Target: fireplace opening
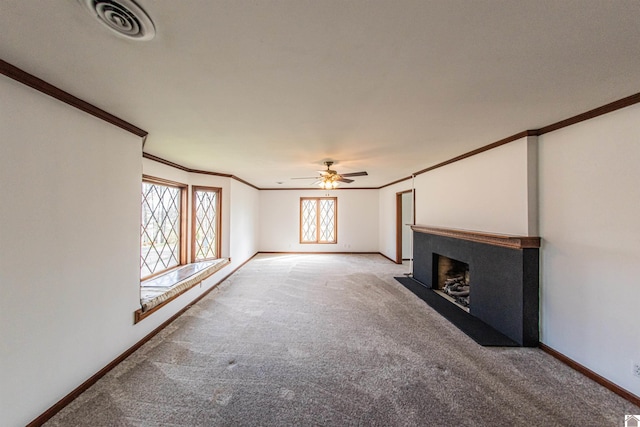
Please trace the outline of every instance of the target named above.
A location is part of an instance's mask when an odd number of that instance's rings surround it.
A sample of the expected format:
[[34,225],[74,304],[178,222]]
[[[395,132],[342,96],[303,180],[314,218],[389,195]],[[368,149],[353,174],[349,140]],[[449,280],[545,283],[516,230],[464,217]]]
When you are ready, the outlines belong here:
[[435,260],[433,265],[437,267],[435,274],[434,281],[438,286],[434,289],[441,295],[468,311],[470,302],[470,279],[469,266],[467,263],[438,254],[434,254]]

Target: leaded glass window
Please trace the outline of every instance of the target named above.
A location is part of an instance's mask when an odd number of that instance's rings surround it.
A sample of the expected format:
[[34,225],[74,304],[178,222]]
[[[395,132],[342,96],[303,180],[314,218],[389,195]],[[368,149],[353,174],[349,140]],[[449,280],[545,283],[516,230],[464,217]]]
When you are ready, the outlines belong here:
[[192,199],[193,201],[193,217],[192,228],[193,236],[192,257],[194,262],[215,258],[219,258],[219,242],[220,240],[219,231],[220,189],[207,187],[193,187]]
[[301,240],[303,242],[317,242],[317,200],[313,199],[302,199],[301,202],[302,217]]
[[181,252],[182,226],[181,216],[183,191],[180,187],[147,181],[142,182],[141,236],[141,277],[146,278],[181,264],[182,256]]
[[300,239],[301,243],[337,243],[337,225],[336,223],[337,217],[336,213],[337,209],[337,198],[333,197],[328,197],[324,198],[300,198],[300,210],[301,214],[300,223]]

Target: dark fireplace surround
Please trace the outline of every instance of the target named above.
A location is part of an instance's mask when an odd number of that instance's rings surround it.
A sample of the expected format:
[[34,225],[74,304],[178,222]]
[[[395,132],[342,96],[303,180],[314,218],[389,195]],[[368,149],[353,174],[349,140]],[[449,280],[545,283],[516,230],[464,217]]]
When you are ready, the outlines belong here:
[[414,278],[428,288],[437,289],[437,266],[438,255],[461,261],[468,264],[471,278],[469,313],[483,321],[522,346],[533,347],[538,346],[539,340],[539,257],[540,237],[502,235],[418,225],[413,225],[414,239]]

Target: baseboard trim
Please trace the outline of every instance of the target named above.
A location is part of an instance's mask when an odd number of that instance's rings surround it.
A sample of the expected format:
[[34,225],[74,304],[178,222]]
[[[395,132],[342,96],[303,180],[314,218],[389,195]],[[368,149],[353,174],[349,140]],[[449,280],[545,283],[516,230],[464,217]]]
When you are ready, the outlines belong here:
[[257,253],[264,254],[326,254],[349,255],[356,255],[360,254],[369,255],[380,255],[390,261],[396,264],[396,262],[387,256],[380,252],[320,252],[298,251],[300,252],[294,251],[261,251]]
[[382,254],[379,252],[357,252],[359,251],[354,252],[338,251],[333,252],[329,251],[272,251],[260,251],[257,253],[264,254],[340,254],[344,255],[345,254]]
[[186,305],[176,313],[108,364],[103,368],[88,379],[28,424],[26,427],[38,427],[42,425],[68,405],[105,375],[137,350],[166,327],[222,283],[257,255],[258,251],[256,253],[196,298]]
[[395,261],[397,260],[394,260],[384,254],[380,252],[379,253],[379,254],[388,260],[394,263],[395,264],[399,264]]
[[624,398],[637,406],[640,406],[640,397],[615,384],[586,367],[554,349],[542,343],[539,343],[539,348],[550,355],[577,371],[613,392]]

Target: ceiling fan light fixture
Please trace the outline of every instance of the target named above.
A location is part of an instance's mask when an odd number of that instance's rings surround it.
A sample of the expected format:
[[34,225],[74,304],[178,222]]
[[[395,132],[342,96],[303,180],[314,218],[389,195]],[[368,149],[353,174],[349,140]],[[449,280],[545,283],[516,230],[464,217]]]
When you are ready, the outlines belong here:
[[338,181],[334,180],[331,176],[328,176],[323,178],[323,179],[319,184],[319,186],[323,189],[324,189],[328,190],[337,188],[338,184]]

